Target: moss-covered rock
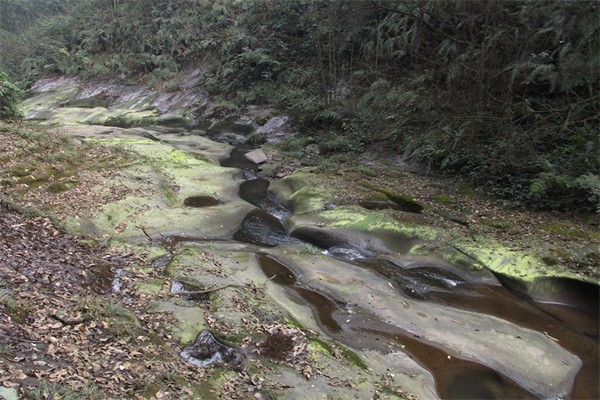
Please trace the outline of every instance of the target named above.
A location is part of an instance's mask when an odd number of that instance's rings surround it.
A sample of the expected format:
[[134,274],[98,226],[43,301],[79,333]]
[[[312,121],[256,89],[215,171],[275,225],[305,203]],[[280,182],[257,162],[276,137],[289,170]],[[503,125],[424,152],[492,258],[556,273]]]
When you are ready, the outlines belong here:
[[481,238],[476,241],[469,238],[461,238],[453,241],[452,246],[457,250],[471,257],[475,265],[487,268],[494,272],[515,278],[525,282],[533,282],[540,277],[568,277],[578,279],[587,280],[590,278],[574,273],[573,271],[562,268],[560,264],[556,263],[548,263],[544,261],[545,254],[539,254],[533,250],[529,251],[511,249],[494,240]]
[[325,211],[319,214],[322,218],[326,220],[328,225],[338,228],[344,228],[371,232],[376,230],[396,232],[408,238],[417,238],[423,240],[440,240],[445,237],[445,233],[439,229],[434,227],[421,224],[399,221],[394,212],[389,210],[376,211],[370,211],[357,207],[339,207],[333,210]]
[[161,301],[155,303],[153,308],[157,312],[163,312],[172,313],[177,322],[176,325],[171,327],[172,334],[178,341],[182,345],[189,345],[193,343],[200,332],[207,328],[205,321],[205,315],[204,310],[198,307],[188,306],[182,306],[170,301]]
[[[240,199],[237,195],[241,174],[235,170],[218,166],[214,161],[205,157],[198,157],[195,152],[176,149],[172,145],[149,139],[127,136],[106,138],[92,135],[94,141],[114,146],[124,146],[139,155],[143,163],[125,168],[118,181],[118,185],[127,187],[131,195],[106,205],[93,215],[81,218],[69,218],[65,225],[71,231],[90,236],[109,238],[144,237],[143,229],[152,236],[186,235],[192,237],[215,238],[227,238],[232,235],[252,206]],[[184,205],[186,198],[199,195],[210,196],[217,196],[219,204],[199,212]]]
[[373,190],[382,194],[402,208],[405,211],[416,213],[419,213],[423,211],[424,207],[420,204],[414,201],[411,196],[394,191],[383,187],[379,187],[368,183],[363,183],[363,186],[369,189]]

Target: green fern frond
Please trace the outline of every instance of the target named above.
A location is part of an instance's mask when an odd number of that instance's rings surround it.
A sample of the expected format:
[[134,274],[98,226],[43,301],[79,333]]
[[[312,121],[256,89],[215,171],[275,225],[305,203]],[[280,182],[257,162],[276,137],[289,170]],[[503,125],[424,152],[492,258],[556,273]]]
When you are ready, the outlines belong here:
[[536,66],[528,75],[523,82],[523,84],[530,84],[536,81],[549,81],[555,78],[555,66],[550,64],[542,64]]
[[536,68],[537,64],[530,62],[521,62],[512,65],[508,68],[510,71],[510,86],[514,86],[516,81],[517,77],[521,75],[522,72],[527,70]]

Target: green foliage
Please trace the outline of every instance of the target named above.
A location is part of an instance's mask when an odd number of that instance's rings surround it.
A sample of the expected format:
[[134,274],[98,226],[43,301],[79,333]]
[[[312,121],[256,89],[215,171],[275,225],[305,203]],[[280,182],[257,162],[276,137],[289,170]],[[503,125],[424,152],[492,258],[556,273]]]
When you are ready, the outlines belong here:
[[286,151],[296,151],[303,150],[308,144],[314,143],[315,139],[310,136],[296,135],[291,137],[285,141],[281,144],[281,148]]
[[358,153],[364,150],[364,146],[359,135],[350,135],[340,134],[336,132],[328,132],[323,134],[319,137],[320,149],[325,153]]
[[[600,169],[597,128],[600,121],[600,44],[599,7],[595,1],[466,1],[444,0],[401,1],[393,0],[309,0],[287,1],[255,0],[176,0],[172,1],[134,0],[108,3],[103,0],[1,0],[0,5],[0,60],[19,82],[30,84],[41,75],[53,73],[91,77],[118,77],[124,79],[147,79],[158,82],[172,78],[190,63],[202,62],[206,69],[203,84],[215,98],[217,113],[225,115],[247,104],[271,103],[292,117],[299,130],[312,137],[307,143],[317,143],[325,155],[358,153],[373,145],[448,173],[456,173],[513,204],[553,209],[597,209],[598,196],[592,176]],[[305,151],[292,140],[283,146],[300,155]]]
[[18,118],[20,114],[18,109],[20,90],[18,86],[14,84],[7,74],[2,70],[0,68],[0,119],[13,119]]
[[321,159],[321,161],[318,166],[319,171],[326,172],[330,172],[337,171],[346,163],[350,161],[350,158],[348,154],[341,153],[335,154],[329,157]]
[[63,11],[68,2],[64,0],[0,0],[0,30],[5,30],[13,33],[28,27],[34,23],[39,18],[45,15],[51,15],[55,13]]
[[531,182],[529,191],[531,196],[537,199],[541,198],[542,196],[551,192],[564,192],[571,186],[572,182],[568,176],[555,174],[550,172],[541,173]]
[[260,145],[266,143],[267,139],[265,133],[253,132],[255,133],[252,133],[246,137],[246,142],[247,144],[256,145]]
[[587,196],[587,200],[592,204],[596,204],[596,211],[600,213],[600,177],[596,174],[588,173],[578,177],[574,182],[575,186],[585,192]]

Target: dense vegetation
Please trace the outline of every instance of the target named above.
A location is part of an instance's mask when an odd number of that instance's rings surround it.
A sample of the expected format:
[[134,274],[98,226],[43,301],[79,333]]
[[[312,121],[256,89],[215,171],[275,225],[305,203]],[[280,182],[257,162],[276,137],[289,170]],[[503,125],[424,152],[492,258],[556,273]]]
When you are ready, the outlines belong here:
[[17,85],[13,83],[9,76],[4,71],[0,69],[0,119],[13,119],[19,116],[18,106],[20,89]]
[[145,0],[53,0],[0,0],[0,59],[15,79],[27,86],[43,75],[58,73],[89,78],[115,78],[158,82],[172,78],[190,64],[206,68],[205,83],[224,114],[246,104],[273,103],[292,116],[305,135],[287,144],[289,149],[300,151],[310,142],[317,142],[325,156],[342,163],[350,154],[381,147],[438,169],[461,176],[514,203],[549,209],[598,209],[600,194],[598,131],[600,104],[600,76],[599,5],[596,1],[304,0],[179,0],[167,1]]

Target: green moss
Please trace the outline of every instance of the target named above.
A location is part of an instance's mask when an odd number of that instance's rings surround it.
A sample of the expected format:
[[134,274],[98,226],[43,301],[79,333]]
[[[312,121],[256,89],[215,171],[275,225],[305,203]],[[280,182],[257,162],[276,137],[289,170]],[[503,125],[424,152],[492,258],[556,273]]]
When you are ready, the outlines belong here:
[[474,186],[469,184],[463,184],[458,187],[457,192],[458,194],[470,197],[476,197],[477,193]]
[[564,259],[570,259],[573,255],[571,252],[564,248],[560,247],[557,247],[552,249],[552,253],[558,257]]
[[195,399],[219,400],[227,397],[220,393],[224,383],[239,380],[238,372],[224,369],[219,367],[213,367],[207,381],[202,382],[202,384],[197,386],[195,391],[197,397],[192,397]]
[[370,192],[368,198],[370,200],[388,201],[389,200],[387,196],[385,194],[378,192]]
[[330,221],[329,225],[333,227],[347,228],[365,231],[380,230],[396,232],[410,238],[419,238],[425,240],[433,240],[438,239],[444,236],[443,232],[434,227],[406,222],[399,222],[393,219],[394,213],[381,211],[367,211],[361,208],[339,207],[333,210],[324,212],[320,215]]
[[131,145],[129,146],[138,145],[153,145],[157,143],[149,139],[135,139],[113,138],[86,138],[85,141],[89,143],[95,143],[112,146],[116,146]]
[[500,230],[505,231],[509,230],[515,226],[511,223],[506,221],[501,221],[496,219],[492,219],[484,218],[479,221],[480,224],[494,228]]
[[545,255],[541,256],[541,259],[543,263],[549,266],[553,266],[558,264],[560,263],[560,259],[556,256],[552,254],[543,254]]
[[289,315],[284,318],[286,325],[300,329],[304,329],[305,328],[301,323],[291,316],[290,317]]
[[331,346],[322,340],[317,338],[309,338],[308,340],[314,350],[319,351],[326,354],[331,355],[333,354],[333,350],[332,346]]
[[179,167],[188,167],[200,165],[198,162],[200,160],[189,153],[179,150],[173,150],[168,153],[165,157],[163,157],[164,161],[175,164]]
[[[452,248],[444,248],[437,251],[441,256],[444,259],[454,266],[466,271],[476,271],[481,270],[485,268],[485,266],[474,259],[465,255],[464,253],[459,252]],[[432,250],[425,246],[415,246],[410,252],[410,254],[415,255],[430,255],[432,252]]]
[[152,381],[154,382],[149,382],[145,385],[144,386],[142,393],[143,398],[147,399],[151,399],[155,398],[156,394],[163,388],[163,385],[157,381]]
[[556,223],[548,224],[541,225],[541,229],[554,234],[564,237],[568,239],[578,239],[600,241],[600,233],[595,231],[582,229],[578,227],[569,221],[561,221]]
[[0,293],[0,310],[1,310],[10,316],[12,320],[19,324],[23,324],[26,322],[29,315],[33,310],[33,309],[30,305],[17,300],[9,296],[4,295]]
[[84,317],[96,320],[101,320],[108,323],[107,331],[112,334],[118,337],[129,338],[137,336],[140,330],[140,324],[134,312],[117,303],[98,297],[89,296],[78,300],[78,307],[83,313]]
[[107,118],[104,123],[104,125],[111,126],[115,126],[125,128],[147,126],[157,122],[156,112],[149,110],[147,111],[138,111],[130,112],[112,117]]
[[153,280],[145,282],[137,282],[133,285],[141,292],[147,294],[154,295],[158,295],[165,285],[165,282],[161,280]]
[[351,350],[339,344],[335,345],[341,352],[344,357],[353,364],[363,370],[367,371],[368,369],[368,365],[364,362],[360,356]]
[[317,247],[307,243],[304,243],[300,248],[299,253],[302,254],[313,255],[317,255],[322,254],[321,250]]
[[51,166],[52,167],[46,167],[44,170],[44,174],[49,177],[54,179],[61,178],[69,176],[71,176],[74,174],[67,172],[63,171],[55,167]]
[[476,242],[469,239],[465,238],[453,241],[453,246],[458,249],[463,253],[471,256],[478,262],[494,272],[502,274],[519,280],[525,283],[534,281],[539,277],[569,277],[575,279],[581,279],[582,277],[571,271],[565,269],[561,267],[561,263],[555,263],[556,260],[552,257],[544,261],[544,255],[539,255],[534,252],[510,249],[497,242],[480,238]]
[[231,333],[227,334],[223,333],[214,335],[218,340],[230,347],[241,347],[244,343],[244,339],[248,336],[249,332],[245,332],[242,330],[237,334]]
[[9,171],[10,175],[16,177],[24,177],[33,174],[35,171],[35,167],[28,165],[23,165],[15,167]]
[[189,156],[197,160],[201,161],[205,163],[216,165],[216,161],[201,153],[196,152],[195,152],[188,153]]
[[164,183],[160,183],[159,186],[160,190],[162,191],[170,206],[174,206],[177,202],[177,197],[175,193],[172,189],[172,186],[168,184]]
[[397,204],[399,206],[405,211],[419,213],[423,211],[424,207],[418,203],[413,200],[410,196],[381,187],[376,186],[366,182],[362,184],[365,188],[382,193],[390,200]]
[[37,187],[46,182],[47,182],[48,178],[46,175],[40,174],[33,174],[25,176],[19,177],[18,181],[31,187]]
[[175,256],[167,266],[165,267],[164,272],[165,276],[168,277],[172,278],[176,275],[177,271],[176,265],[178,264],[179,260],[178,261],[178,256]]
[[75,181],[70,180],[66,181],[59,181],[51,183],[46,189],[47,192],[55,194],[61,193],[69,190],[72,189],[77,186],[77,182]]
[[202,330],[206,328],[204,311],[198,307],[181,306],[169,301],[165,301],[154,304],[153,310],[156,312],[170,312],[178,322],[174,325],[170,327],[174,338],[178,340],[181,345],[189,345],[195,342],[197,336]]
[[219,393],[219,387],[216,383],[208,382],[203,382],[200,384],[193,386],[193,395],[191,398],[195,399],[216,400],[222,399]]
[[311,211],[320,210],[324,208],[326,201],[322,193],[312,188],[305,187],[295,192],[290,196],[290,200],[292,200],[294,205],[294,211],[297,213],[301,213]]
[[384,385],[380,387],[380,391],[391,399],[396,400],[408,400],[408,398],[403,396],[399,394],[392,388],[386,385]]
[[432,199],[436,202],[440,204],[448,204],[453,202],[453,200],[447,195],[443,194],[439,194],[432,197]]
[[27,164],[14,167],[8,173],[12,176],[20,183],[26,184],[31,187],[36,187],[52,179],[59,179],[63,177],[71,175],[72,174],[65,173],[54,167],[47,167],[40,171],[42,169],[36,165]]

